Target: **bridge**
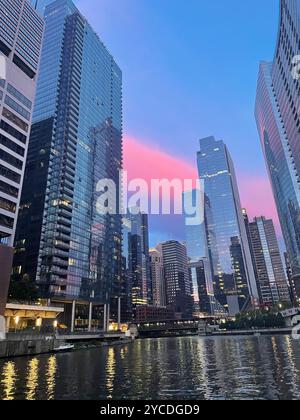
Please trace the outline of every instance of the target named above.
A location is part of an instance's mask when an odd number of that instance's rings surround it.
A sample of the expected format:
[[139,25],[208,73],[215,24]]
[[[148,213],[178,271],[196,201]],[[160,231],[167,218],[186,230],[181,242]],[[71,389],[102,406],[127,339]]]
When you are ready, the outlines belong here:
[[146,322],[137,324],[137,329],[140,337],[165,337],[169,336],[194,335],[198,334],[199,321],[205,321],[209,324],[213,324],[220,319],[215,317],[211,316],[209,317],[197,320],[173,320],[158,322]]

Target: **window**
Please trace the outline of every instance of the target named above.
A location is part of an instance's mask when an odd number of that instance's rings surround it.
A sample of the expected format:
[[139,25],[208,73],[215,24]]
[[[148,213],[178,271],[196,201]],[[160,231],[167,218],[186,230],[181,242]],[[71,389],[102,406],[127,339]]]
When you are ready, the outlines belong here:
[[0,164],[0,175],[8,179],[9,179],[14,182],[19,183],[20,183],[21,177],[21,176],[8,168],[7,168]]
[[7,108],[3,108],[3,116],[22,129],[23,131],[28,132],[29,126],[23,121],[13,113],[9,110]]
[[21,142],[25,144],[26,144],[27,140],[27,137],[14,128],[4,121],[2,120],[0,123],[0,128]]
[[21,156],[24,157],[25,153],[25,149],[17,144],[13,141],[9,139],[5,136],[1,134],[0,135],[0,144],[4,146]]
[[14,219],[4,215],[0,214],[0,225],[10,229],[12,229],[14,225]]
[[15,111],[27,120],[29,121],[30,119],[30,113],[24,108],[16,102],[13,99],[6,95],[5,100],[5,104],[12,108]]
[[24,163],[20,160],[11,155],[3,150],[0,149],[0,159],[13,166],[14,166],[20,170],[22,170],[23,164]]
[[5,210],[10,212],[15,213],[17,204],[8,200],[1,197],[0,198],[0,208],[4,209]]
[[32,102],[28,99],[21,93],[15,88],[10,84],[8,84],[7,89],[8,92],[12,94],[15,98],[25,105],[27,108],[31,109],[32,107]]
[[18,197],[18,189],[10,185],[5,182],[0,180],[0,191],[8,195],[10,195],[16,198]]

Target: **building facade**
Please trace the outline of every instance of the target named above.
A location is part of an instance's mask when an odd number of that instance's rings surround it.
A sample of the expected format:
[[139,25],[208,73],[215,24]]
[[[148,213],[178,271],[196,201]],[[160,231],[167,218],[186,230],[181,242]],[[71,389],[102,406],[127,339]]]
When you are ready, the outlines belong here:
[[31,126],[37,79],[44,27],[44,22],[26,0],[3,0],[0,4],[0,17],[1,21],[0,34],[0,268],[0,335],[4,334],[3,319],[5,305],[7,297],[12,267],[13,251],[13,246],[19,210]]
[[[122,167],[122,73],[115,61],[92,28],[79,12],[71,0],[56,0],[45,8],[45,32],[37,92],[20,213],[15,244],[14,276],[27,275],[38,283],[42,296],[55,301],[62,301],[68,305],[64,313],[70,313],[70,326],[73,330],[77,318],[89,318],[89,328],[93,311],[92,305],[105,304],[104,319],[107,323],[119,307],[115,302],[120,296],[122,269],[122,220],[120,215],[106,215],[98,211],[97,200],[103,191],[97,192],[97,183],[103,179],[112,179],[117,187],[116,193],[119,198],[119,172]],[[90,309],[76,308],[77,304],[88,305]]]
[[13,246],[24,175],[33,110],[43,33],[44,24],[41,18],[25,0],[20,1],[2,1],[0,7],[0,15],[2,24],[0,32],[0,43],[1,65],[3,69],[3,76],[0,80],[0,109],[1,113],[0,132],[0,243],[9,246]]
[[270,307],[280,303],[290,303],[290,294],[285,273],[282,262],[278,243],[273,222],[272,220],[269,220],[264,217],[259,217],[249,224],[249,231],[251,244],[253,252],[254,262],[261,305],[265,307]]
[[160,307],[166,307],[166,293],[164,273],[163,256],[161,246],[157,246],[159,247],[150,250],[150,273],[152,286],[153,306]]
[[190,281],[192,289],[193,307],[195,317],[199,317],[204,314],[207,315],[214,315],[216,306],[213,285],[211,278],[211,268],[209,260],[206,257],[197,261],[190,261],[188,266],[189,268]]
[[227,309],[230,315],[236,315],[248,304],[258,304],[258,294],[246,231],[242,213],[234,166],[228,150],[223,141],[216,141],[213,136],[200,140],[200,150],[198,154],[198,163],[199,177],[204,183],[204,192],[209,203],[210,212],[206,213],[207,223],[206,236],[211,259],[214,285],[216,299]]
[[53,3],[54,0],[27,0],[38,13],[42,16],[44,16],[45,9],[49,4]]
[[124,275],[123,279],[124,299],[128,308],[128,312],[131,311],[131,317],[135,318],[136,310],[137,306],[144,306],[152,303],[152,291],[150,265],[149,246],[149,236],[148,215],[141,213],[138,208],[130,209],[126,217],[123,218],[123,271]]
[[188,260],[186,246],[177,241],[168,241],[161,244],[165,279],[166,295],[166,305],[174,308],[175,313],[184,318],[192,318],[193,306],[191,287],[188,266]]
[[300,0],[280,0],[280,20],[277,44],[273,63],[261,62],[259,72],[255,112],[256,119],[261,142],[267,166],[284,238],[289,256],[293,280],[298,297],[300,297],[300,191],[299,187],[300,179],[300,98],[299,94],[300,86],[300,79],[294,73],[294,57],[300,54]]

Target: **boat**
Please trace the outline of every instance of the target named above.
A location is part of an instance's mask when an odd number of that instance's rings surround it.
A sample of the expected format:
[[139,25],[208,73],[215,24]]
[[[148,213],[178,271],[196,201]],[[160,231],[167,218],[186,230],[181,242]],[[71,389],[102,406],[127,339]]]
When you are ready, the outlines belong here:
[[55,347],[53,351],[56,353],[70,352],[70,351],[74,350],[74,347],[76,347],[72,344],[65,344],[60,346],[56,348]]

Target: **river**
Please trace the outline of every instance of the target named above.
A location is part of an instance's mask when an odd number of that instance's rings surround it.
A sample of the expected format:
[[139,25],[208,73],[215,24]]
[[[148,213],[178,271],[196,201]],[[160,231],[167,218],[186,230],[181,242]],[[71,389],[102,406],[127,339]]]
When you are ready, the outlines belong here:
[[287,336],[273,337],[243,337],[231,338],[227,337],[213,338],[191,337],[138,340],[131,344],[118,347],[98,348],[57,355],[42,355],[37,357],[0,360],[0,399],[5,400],[21,399],[36,400],[62,399],[67,400],[140,399],[157,399],[161,400],[184,399],[195,399],[199,400],[218,399],[300,399],[300,343]]

